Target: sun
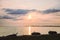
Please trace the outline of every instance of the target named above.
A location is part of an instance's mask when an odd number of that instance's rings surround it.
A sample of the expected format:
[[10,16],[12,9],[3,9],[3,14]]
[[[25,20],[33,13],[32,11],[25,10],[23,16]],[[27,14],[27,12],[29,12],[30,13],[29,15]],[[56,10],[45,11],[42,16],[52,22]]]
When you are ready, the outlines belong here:
[[32,15],[28,15],[28,18],[29,20],[32,19]]

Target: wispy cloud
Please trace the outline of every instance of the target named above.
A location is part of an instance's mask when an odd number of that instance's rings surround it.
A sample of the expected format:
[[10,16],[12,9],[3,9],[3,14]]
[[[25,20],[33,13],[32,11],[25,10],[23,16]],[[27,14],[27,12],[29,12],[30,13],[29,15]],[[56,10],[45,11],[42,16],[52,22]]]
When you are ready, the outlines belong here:
[[[29,10],[27,9],[13,9],[5,8],[1,9],[4,10],[5,14],[5,16],[3,12],[3,16],[0,16],[0,19],[14,19],[21,20],[16,18],[21,18],[19,17],[24,16],[30,12],[39,12],[37,14],[39,13],[43,15],[46,14],[48,14],[46,16],[54,13],[55,16],[59,16],[60,14],[55,12],[60,12],[60,9],[49,9],[42,11],[34,9]],[[22,17],[21,19],[23,19]],[[34,13],[32,13],[32,14],[33,14]]]
[[8,13],[6,14],[18,15],[22,15],[23,13],[23,15],[29,12],[29,10],[19,9],[5,9],[5,8],[2,10],[6,10],[4,11]]
[[44,10],[43,12],[48,14],[49,13],[53,13],[60,12],[60,9],[46,9],[48,10]]
[[4,15],[6,16],[0,16],[0,19],[13,19],[15,18],[10,16]]

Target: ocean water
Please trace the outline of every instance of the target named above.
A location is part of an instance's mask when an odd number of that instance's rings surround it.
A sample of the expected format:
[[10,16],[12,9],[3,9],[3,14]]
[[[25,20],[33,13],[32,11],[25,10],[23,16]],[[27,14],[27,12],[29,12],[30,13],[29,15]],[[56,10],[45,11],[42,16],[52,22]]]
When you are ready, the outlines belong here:
[[48,34],[49,31],[57,31],[55,32],[60,33],[60,27],[17,27],[18,36],[19,35],[31,35],[31,33],[36,32],[38,32],[42,34]]
[[7,26],[9,27],[5,26],[7,27],[3,26],[5,27],[0,27],[0,36],[6,36],[11,34],[15,34],[16,32],[16,27]]
[[9,26],[11,27],[0,27],[0,36],[5,36],[13,34],[18,33],[17,35],[31,35],[31,33],[36,32],[38,32],[42,34],[48,34],[48,31],[57,31],[55,32],[60,33],[60,27],[13,27]]

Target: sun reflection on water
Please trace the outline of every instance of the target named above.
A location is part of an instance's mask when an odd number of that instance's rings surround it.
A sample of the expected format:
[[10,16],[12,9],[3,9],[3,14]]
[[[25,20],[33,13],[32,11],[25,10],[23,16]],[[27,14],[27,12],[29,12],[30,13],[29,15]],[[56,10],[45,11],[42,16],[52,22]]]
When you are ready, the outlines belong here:
[[31,26],[27,27],[29,28],[28,33],[30,36],[31,34]]

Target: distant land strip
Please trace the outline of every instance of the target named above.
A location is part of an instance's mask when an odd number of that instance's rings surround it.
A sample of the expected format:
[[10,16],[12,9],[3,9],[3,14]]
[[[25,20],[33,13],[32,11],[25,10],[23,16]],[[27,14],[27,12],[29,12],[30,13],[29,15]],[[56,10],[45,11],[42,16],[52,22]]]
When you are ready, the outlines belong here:
[[[43,26],[39,25],[30,25],[31,28],[32,27],[60,27],[60,25],[41,25]],[[29,27],[30,26],[25,26],[25,27]]]

